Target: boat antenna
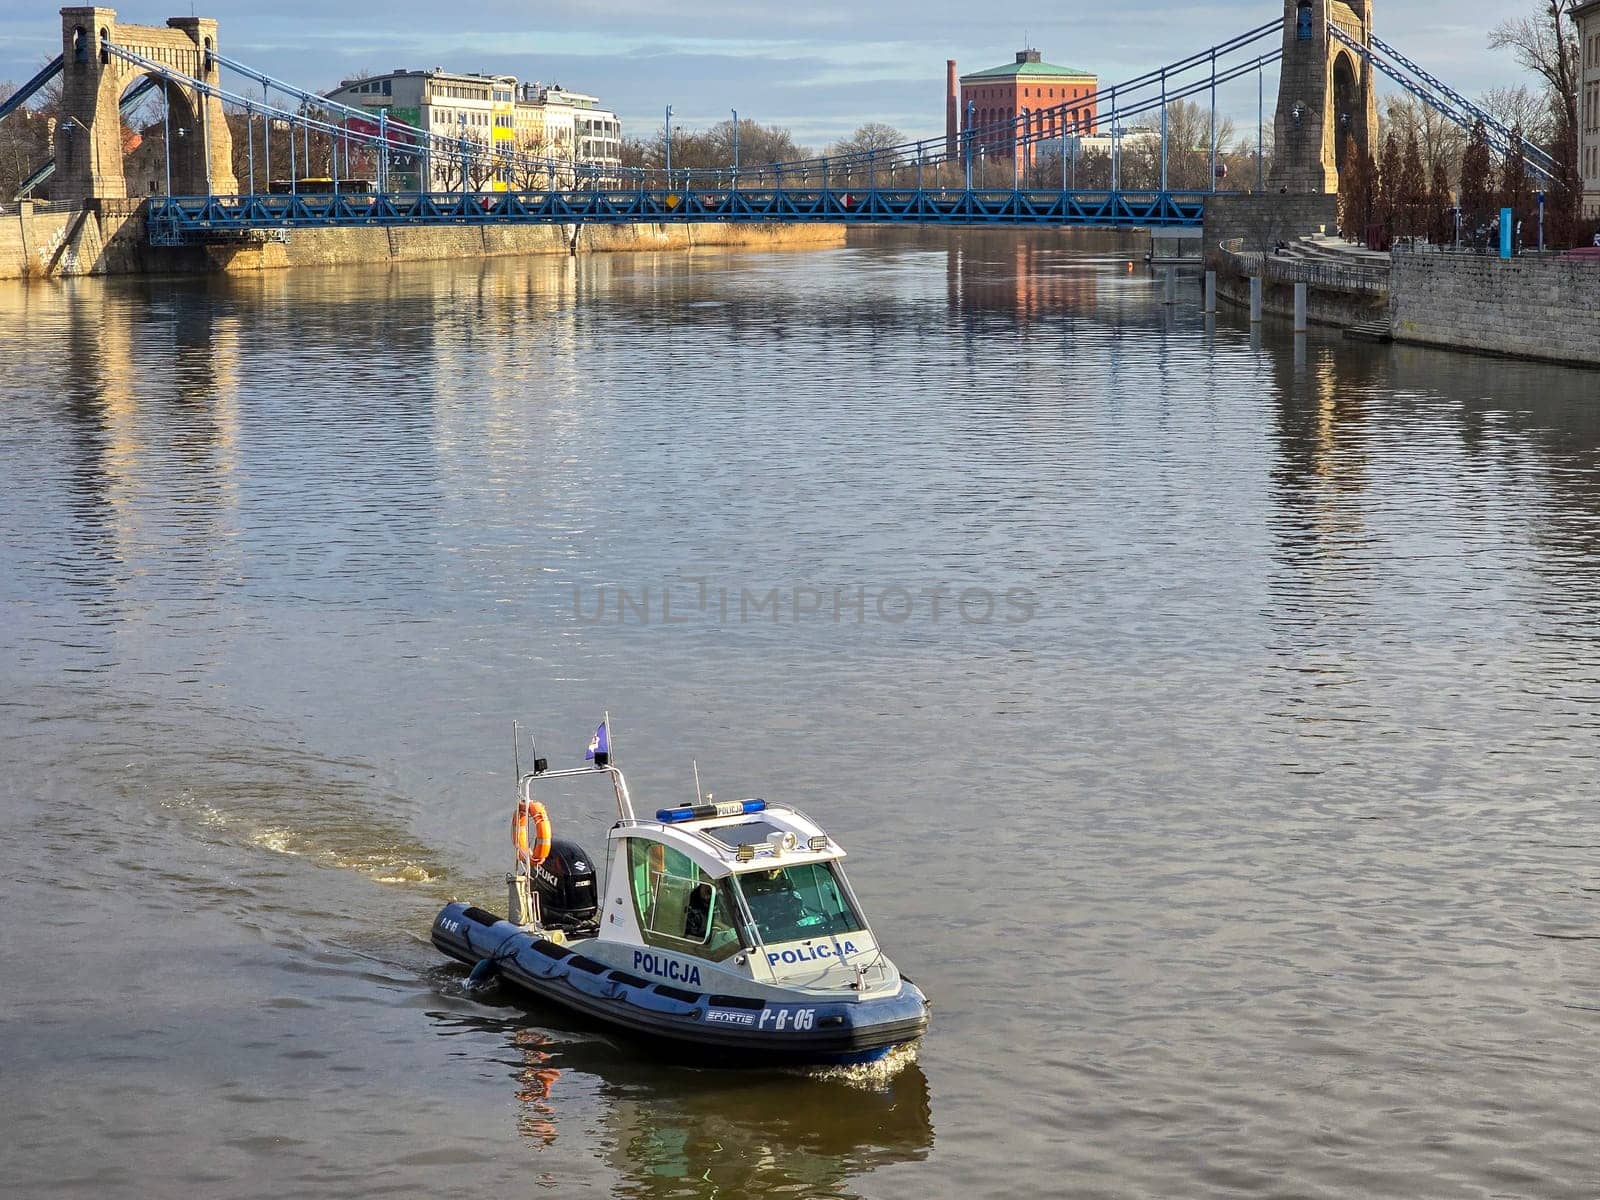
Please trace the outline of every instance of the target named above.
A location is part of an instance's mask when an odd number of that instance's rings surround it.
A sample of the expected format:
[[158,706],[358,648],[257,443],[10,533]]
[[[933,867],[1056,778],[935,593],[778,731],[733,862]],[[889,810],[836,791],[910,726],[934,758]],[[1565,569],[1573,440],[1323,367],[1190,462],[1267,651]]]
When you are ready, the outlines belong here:
[[695,798],[695,805],[701,804],[703,794],[701,790],[700,780],[698,770],[697,761],[692,759],[692,765],[694,776]]
[[520,729],[519,722],[514,719],[512,723],[513,727],[514,751],[514,767],[516,786],[520,787],[521,776],[520,763]]

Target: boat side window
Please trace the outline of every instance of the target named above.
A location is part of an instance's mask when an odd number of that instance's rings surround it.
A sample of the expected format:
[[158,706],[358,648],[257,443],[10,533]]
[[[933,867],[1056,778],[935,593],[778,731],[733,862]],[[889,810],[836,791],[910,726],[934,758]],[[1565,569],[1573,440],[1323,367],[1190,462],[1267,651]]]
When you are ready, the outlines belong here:
[[735,924],[735,908],[726,884],[705,876],[691,859],[675,849],[641,838],[629,839],[629,868],[636,913],[644,941],[650,945],[714,961],[725,959],[741,948]]

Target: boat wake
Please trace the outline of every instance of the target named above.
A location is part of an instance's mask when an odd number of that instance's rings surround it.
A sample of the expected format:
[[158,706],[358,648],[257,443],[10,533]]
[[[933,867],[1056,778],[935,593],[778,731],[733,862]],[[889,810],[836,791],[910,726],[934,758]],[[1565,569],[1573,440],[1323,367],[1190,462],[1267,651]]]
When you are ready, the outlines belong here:
[[897,1076],[916,1062],[921,1044],[921,1039],[893,1047],[885,1056],[875,1061],[855,1064],[822,1066],[800,1069],[796,1073],[812,1079],[841,1083],[867,1091],[879,1091],[887,1089]]

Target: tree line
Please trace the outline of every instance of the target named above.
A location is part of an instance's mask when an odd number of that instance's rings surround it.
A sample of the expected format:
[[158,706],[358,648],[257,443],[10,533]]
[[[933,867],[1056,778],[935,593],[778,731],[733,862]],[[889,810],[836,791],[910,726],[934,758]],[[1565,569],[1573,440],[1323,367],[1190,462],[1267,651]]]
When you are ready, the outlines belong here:
[[[1490,32],[1490,47],[1507,50],[1534,76],[1537,85],[1495,89],[1482,96],[1480,106],[1512,133],[1505,153],[1496,150],[1483,120],[1466,131],[1412,97],[1392,98],[1382,111],[1377,159],[1348,138],[1341,151],[1339,178],[1340,226],[1347,238],[1383,242],[1398,237],[1425,237],[1441,245],[1455,240],[1458,218],[1464,239],[1481,238],[1508,207],[1530,242],[1538,216],[1537,193],[1545,192],[1544,222],[1547,245],[1562,246],[1588,242],[1596,226],[1581,216],[1582,182],[1578,161],[1577,91],[1581,60],[1577,34],[1566,14],[1566,0],[1537,0],[1533,13],[1504,20]],[[1526,148],[1535,146],[1554,159],[1554,180],[1529,175]]]

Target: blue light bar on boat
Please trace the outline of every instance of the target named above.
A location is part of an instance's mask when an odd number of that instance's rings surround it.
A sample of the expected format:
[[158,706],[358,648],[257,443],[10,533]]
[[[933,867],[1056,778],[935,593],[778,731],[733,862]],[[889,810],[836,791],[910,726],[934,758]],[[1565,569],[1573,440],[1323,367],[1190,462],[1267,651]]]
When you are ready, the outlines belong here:
[[761,812],[766,808],[764,799],[749,799],[740,801],[733,801],[657,810],[656,819],[664,823],[676,823],[711,818],[736,816]]

